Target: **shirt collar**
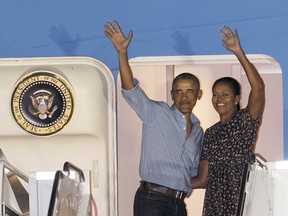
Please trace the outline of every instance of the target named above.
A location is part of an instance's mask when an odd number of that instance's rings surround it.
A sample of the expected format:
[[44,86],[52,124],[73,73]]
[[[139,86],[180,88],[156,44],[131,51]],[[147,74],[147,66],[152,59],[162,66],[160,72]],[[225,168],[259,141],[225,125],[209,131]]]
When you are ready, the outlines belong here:
[[[171,110],[173,114],[176,119],[185,119],[185,115],[180,112],[175,105],[176,104],[173,104],[170,109],[171,109]],[[190,119],[192,124],[195,125],[200,125],[200,123],[198,119],[193,113],[192,111],[191,114]]]

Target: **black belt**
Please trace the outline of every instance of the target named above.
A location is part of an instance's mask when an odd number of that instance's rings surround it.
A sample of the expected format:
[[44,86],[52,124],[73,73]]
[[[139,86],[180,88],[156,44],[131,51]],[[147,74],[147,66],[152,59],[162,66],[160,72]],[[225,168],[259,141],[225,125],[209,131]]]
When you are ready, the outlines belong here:
[[184,200],[187,194],[185,192],[176,190],[166,187],[152,183],[147,182],[143,181],[141,181],[140,187],[146,189],[162,193],[163,194],[168,196],[172,196],[179,199]]

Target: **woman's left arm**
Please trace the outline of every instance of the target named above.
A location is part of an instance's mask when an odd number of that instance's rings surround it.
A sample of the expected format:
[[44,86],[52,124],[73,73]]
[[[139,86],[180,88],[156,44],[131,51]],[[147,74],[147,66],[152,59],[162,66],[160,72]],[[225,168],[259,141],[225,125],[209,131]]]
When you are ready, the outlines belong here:
[[245,54],[245,53],[241,47],[237,29],[235,29],[234,34],[228,27],[224,27],[221,31],[221,33],[223,37],[222,43],[225,48],[235,54],[242,66],[247,76],[251,89],[249,96],[248,104],[248,108],[253,118],[255,119],[257,118],[263,113],[265,105],[265,85],[263,80],[255,66],[251,63]]

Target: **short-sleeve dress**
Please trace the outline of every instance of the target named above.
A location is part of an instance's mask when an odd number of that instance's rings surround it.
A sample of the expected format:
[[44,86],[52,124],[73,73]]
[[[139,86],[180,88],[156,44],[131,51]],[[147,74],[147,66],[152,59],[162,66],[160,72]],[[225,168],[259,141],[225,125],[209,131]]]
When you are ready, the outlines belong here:
[[257,133],[261,122],[262,116],[254,120],[249,112],[247,107],[236,113],[234,117],[228,122],[224,124],[217,123],[206,130],[203,143],[203,149],[201,159],[209,161],[209,168],[203,210],[203,216],[232,216],[236,215],[240,192],[243,169],[246,162],[249,162],[253,154],[257,137]]

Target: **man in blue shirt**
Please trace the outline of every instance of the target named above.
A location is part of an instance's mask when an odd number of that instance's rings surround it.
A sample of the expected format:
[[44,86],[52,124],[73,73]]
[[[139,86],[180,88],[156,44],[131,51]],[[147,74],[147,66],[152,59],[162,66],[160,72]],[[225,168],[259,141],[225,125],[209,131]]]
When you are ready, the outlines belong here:
[[124,36],[116,20],[113,24],[109,22],[105,25],[105,34],[112,42],[118,54],[119,61],[120,75],[122,87],[122,94],[127,102],[137,114],[143,123],[141,156],[140,163],[140,172],[141,182],[135,196],[134,205],[134,216],[158,216],[162,215],[173,216],[187,216],[184,198],[190,196],[192,191],[191,178],[197,175],[203,136],[203,130],[200,125],[200,122],[192,112],[193,108],[202,95],[198,78],[190,73],[184,73],[180,74],[173,80],[171,94],[174,103],[170,108],[166,103],[149,99],[140,87],[138,82],[133,76],[128,60],[127,50],[133,35],[133,31],[130,31],[128,37]]

